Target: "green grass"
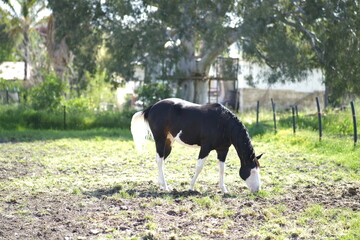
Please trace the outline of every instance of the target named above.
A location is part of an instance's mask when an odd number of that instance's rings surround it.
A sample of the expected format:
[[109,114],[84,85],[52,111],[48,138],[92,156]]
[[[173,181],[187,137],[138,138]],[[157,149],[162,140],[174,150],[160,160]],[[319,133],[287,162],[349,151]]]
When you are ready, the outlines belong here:
[[[189,148],[176,144],[165,166],[167,183],[173,189],[170,193],[160,191],[157,185],[157,170],[154,158],[154,143],[149,141],[143,154],[135,153],[129,130],[113,129],[96,129],[87,131],[25,130],[18,131],[0,130],[0,161],[0,220],[7,226],[18,229],[23,225],[19,238],[32,234],[32,227],[51,238],[56,236],[39,227],[54,223],[53,228],[72,238],[115,239],[167,239],[206,239],[210,238],[229,239],[241,236],[246,239],[357,239],[360,235],[359,194],[360,188],[360,148],[352,146],[352,139],[348,137],[337,138],[325,135],[320,143],[316,132],[301,128],[295,136],[289,128],[281,127],[276,135],[263,124],[265,131],[254,135],[253,142],[257,154],[264,153],[261,163],[262,191],[251,195],[244,182],[239,177],[238,172],[240,164],[235,150],[231,148],[227,157],[226,182],[230,193],[223,195],[218,190],[218,165],[215,152],[211,153],[195,187],[196,192],[188,191],[190,179],[194,173],[198,149]],[[350,195],[352,188],[357,188],[357,194]],[[9,216],[15,216],[18,221],[13,222]],[[65,225],[73,233],[62,230]],[[243,122],[252,128],[251,123]]]

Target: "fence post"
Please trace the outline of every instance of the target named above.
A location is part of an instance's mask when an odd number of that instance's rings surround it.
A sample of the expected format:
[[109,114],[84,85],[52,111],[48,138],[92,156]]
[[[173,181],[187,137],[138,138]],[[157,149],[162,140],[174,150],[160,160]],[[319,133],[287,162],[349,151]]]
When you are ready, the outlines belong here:
[[298,119],[298,106],[296,104],[295,107],[296,116]]
[[21,89],[17,88],[17,92],[18,100],[19,104],[21,102],[20,97],[20,90]]
[[276,122],[276,117],[275,104],[273,98],[271,98],[272,107],[273,113],[274,128],[274,132],[276,135],[277,131]]
[[355,111],[354,102],[352,101],[350,102],[351,106],[353,119],[354,137],[354,146],[358,145],[357,144],[357,130],[356,115]]
[[63,116],[64,116],[63,120],[64,126],[63,125],[65,131],[66,129],[66,107],[64,104],[63,109]]
[[319,99],[320,98],[316,97],[316,101],[318,114],[319,130],[319,141],[323,140],[322,139],[322,124],[321,111],[320,106]]
[[292,114],[293,126],[293,130],[294,136],[296,133],[296,123],[295,112],[295,108],[296,107],[292,106]]
[[256,115],[256,123],[258,126],[259,120],[259,101],[257,101]]
[[6,103],[9,104],[9,94],[8,87],[6,87]]

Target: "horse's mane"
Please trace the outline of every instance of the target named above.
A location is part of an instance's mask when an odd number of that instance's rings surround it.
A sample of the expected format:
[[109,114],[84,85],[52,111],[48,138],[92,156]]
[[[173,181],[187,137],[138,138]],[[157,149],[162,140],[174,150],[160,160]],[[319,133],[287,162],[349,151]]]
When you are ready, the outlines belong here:
[[255,158],[255,154],[254,149],[251,142],[251,139],[246,128],[242,122],[230,111],[224,107],[223,114],[225,114],[228,118],[230,123],[229,124],[231,139],[232,143],[236,149],[241,160],[242,161],[251,161]]

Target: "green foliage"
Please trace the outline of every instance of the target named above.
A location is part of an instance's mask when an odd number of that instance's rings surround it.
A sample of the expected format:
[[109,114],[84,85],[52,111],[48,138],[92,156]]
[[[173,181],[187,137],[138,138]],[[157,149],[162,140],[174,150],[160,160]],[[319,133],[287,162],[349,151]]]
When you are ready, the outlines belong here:
[[82,97],[78,98],[74,98],[64,101],[63,102],[64,106],[66,106],[66,110],[71,113],[75,113],[73,114],[85,112],[90,110],[91,108],[90,109],[89,99],[83,98],[85,97]]
[[0,63],[6,61],[14,61],[15,57],[13,53],[15,52],[15,45],[16,41],[14,41],[13,37],[12,39],[8,31],[8,29],[10,25],[8,22],[7,18],[0,11],[0,16],[2,19],[2,23],[0,23],[0,43],[1,41],[0,48]]
[[274,0],[253,3],[253,1],[244,1],[240,6],[241,15],[243,16],[243,29],[242,33],[244,37],[242,41],[244,56],[247,59],[267,64],[270,68],[269,72],[264,72],[263,79],[270,83],[293,81],[300,81],[305,74],[307,70],[314,67],[314,55],[311,51],[310,45],[305,38],[299,37],[297,32],[292,30],[291,27],[283,23],[280,17],[276,17],[279,12],[288,8],[287,4]]
[[102,7],[100,1],[84,0],[73,1],[71,0],[64,0],[60,1],[56,0],[48,0],[48,7],[52,9],[56,22],[56,42],[59,43],[64,38],[66,38],[66,42],[70,49],[75,55],[74,63],[79,72],[79,76],[78,80],[81,80],[82,75],[87,71],[91,73],[96,73],[96,59],[99,47],[102,42],[102,31],[99,25],[102,21],[103,13]]
[[112,87],[111,83],[107,82],[107,75],[108,71],[105,69],[101,69],[98,67],[93,75],[89,72],[85,72],[84,78],[83,82],[87,85],[83,87],[83,91],[81,91],[84,101],[88,100],[88,106],[93,109],[95,108],[99,109],[100,103],[106,102],[107,103],[115,103],[115,97],[114,90]]
[[0,78],[0,90],[3,90],[7,88],[10,90],[8,91],[13,91],[14,88],[19,89],[21,91],[23,90],[22,85],[23,81],[21,80],[11,81],[5,80]]
[[[246,0],[242,1],[212,1],[208,0],[192,1],[117,1],[109,0],[96,3],[92,0],[62,1],[49,0],[49,6],[52,10],[56,19],[57,43],[66,36],[66,42],[76,57],[74,61],[79,73],[76,83],[82,88],[88,83],[82,83],[84,70],[95,73],[96,69],[96,59],[100,45],[107,48],[104,66],[112,73],[116,73],[128,80],[133,77],[134,67],[140,64],[147,69],[147,78],[153,73],[163,76],[169,74],[184,77],[194,73],[194,62],[198,61],[199,70],[203,75],[217,56],[225,53],[230,44],[238,42],[247,60],[264,63],[270,66],[270,71],[263,73],[263,78],[270,83],[292,81],[301,81],[309,69],[320,68],[324,71],[326,84],[335,100],[347,93],[360,94],[359,82],[360,70],[353,66],[358,66],[360,57],[358,49],[359,45],[358,35],[360,31],[359,16],[359,6],[356,1],[281,1],[277,0],[261,1]],[[163,63],[163,69],[159,70],[159,63]],[[72,12],[76,8],[76,15]],[[190,64],[178,64],[184,62]]]
[[157,83],[155,84],[145,84],[139,88],[136,92],[138,96],[138,100],[142,101],[144,106],[149,106],[155,103],[160,100],[174,96],[172,90],[169,86],[169,84],[161,83]]
[[62,100],[62,96],[65,86],[59,78],[53,73],[45,73],[44,81],[37,86],[33,88],[29,91],[29,101],[32,106],[35,110],[55,110],[60,104]]
[[[322,120],[323,134],[326,135],[348,136],[353,135],[353,124],[352,113],[350,107],[345,110],[329,110],[322,115]],[[318,115],[313,113],[300,113],[296,120],[298,130],[305,129],[313,131],[318,131]],[[288,113],[279,113],[278,118],[279,127],[292,128],[292,116],[290,112]],[[357,114],[360,110],[359,104],[355,103]],[[359,126],[359,121],[357,121],[357,125]]]
[[300,2],[274,0],[253,2],[254,1],[243,1],[241,14],[244,20],[244,49],[247,58],[255,58],[259,61],[263,61],[271,67],[273,72],[269,78],[270,82],[282,81],[284,76],[294,79],[301,74],[302,70],[320,68],[324,71],[326,85],[334,101],[350,93],[360,95],[360,88],[358,82],[360,70],[353,67],[359,65],[360,54],[357,50],[359,46],[358,35],[360,31],[358,14],[359,6],[356,1],[298,1]]
[[[61,106],[51,111],[45,110],[35,110],[23,104],[18,105],[0,105],[0,129],[64,129],[64,108]],[[120,128],[129,129],[131,118],[135,111],[127,110],[121,112],[113,111],[95,112],[87,107],[81,99],[76,101],[71,101],[66,107],[66,129],[73,129],[78,130],[82,129],[105,128]]]

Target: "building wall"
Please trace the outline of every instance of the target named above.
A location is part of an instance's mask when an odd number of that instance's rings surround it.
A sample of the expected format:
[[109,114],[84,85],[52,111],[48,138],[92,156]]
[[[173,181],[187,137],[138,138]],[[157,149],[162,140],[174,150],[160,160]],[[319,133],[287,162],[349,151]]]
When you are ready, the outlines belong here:
[[300,92],[304,92],[325,91],[324,78],[322,73],[320,69],[315,69],[311,71],[308,71],[307,75],[303,77],[300,81],[292,82],[288,80],[283,83],[279,82],[274,84],[269,84],[267,81],[267,77],[269,74],[270,69],[266,65],[262,65],[251,63],[244,61],[240,61],[240,70],[238,76],[239,88],[248,88],[252,87],[248,84],[246,79],[250,76],[252,77],[255,84],[256,88],[263,89],[268,89],[291,90],[295,90]]
[[[319,99],[321,104],[323,107],[325,90],[324,79],[322,72],[317,69],[310,71],[301,80],[296,82],[286,81],[283,83],[268,84],[266,80],[266,77],[269,72],[269,68],[264,65],[253,64],[245,61],[240,61],[240,70],[238,76],[239,105],[240,111],[245,111],[256,108],[257,101],[260,101],[260,106],[271,109],[271,98],[273,98],[276,104],[276,109],[285,109],[289,108],[293,105],[297,105],[299,109],[316,109],[315,97],[319,97]],[[246,79],[251,75],[256,88],[249,86]]]
[[239,95],[240,111],[244,111],[256,109],[258,100],[260,104],[260,107],[264,108],[271,109],[271,99],[272,97],[276,105],[276,109],[288,109],[292,106],[297,105],[299,110],[304,109],[312,109],[316,110],[316,103],[315,98],[319,96],[320,103],[322,107],[324,103],[324,91],[302,92],[293,90],[271,89],[245,88],[239,88]]
[[[0,78],[7,80],[23,80],[24,78],[24,62],[4,62],[0,64]],[[27,77],[28,79],[32,76],[30,76],[31,72],[32,69],[30,65],[28,65]]]

